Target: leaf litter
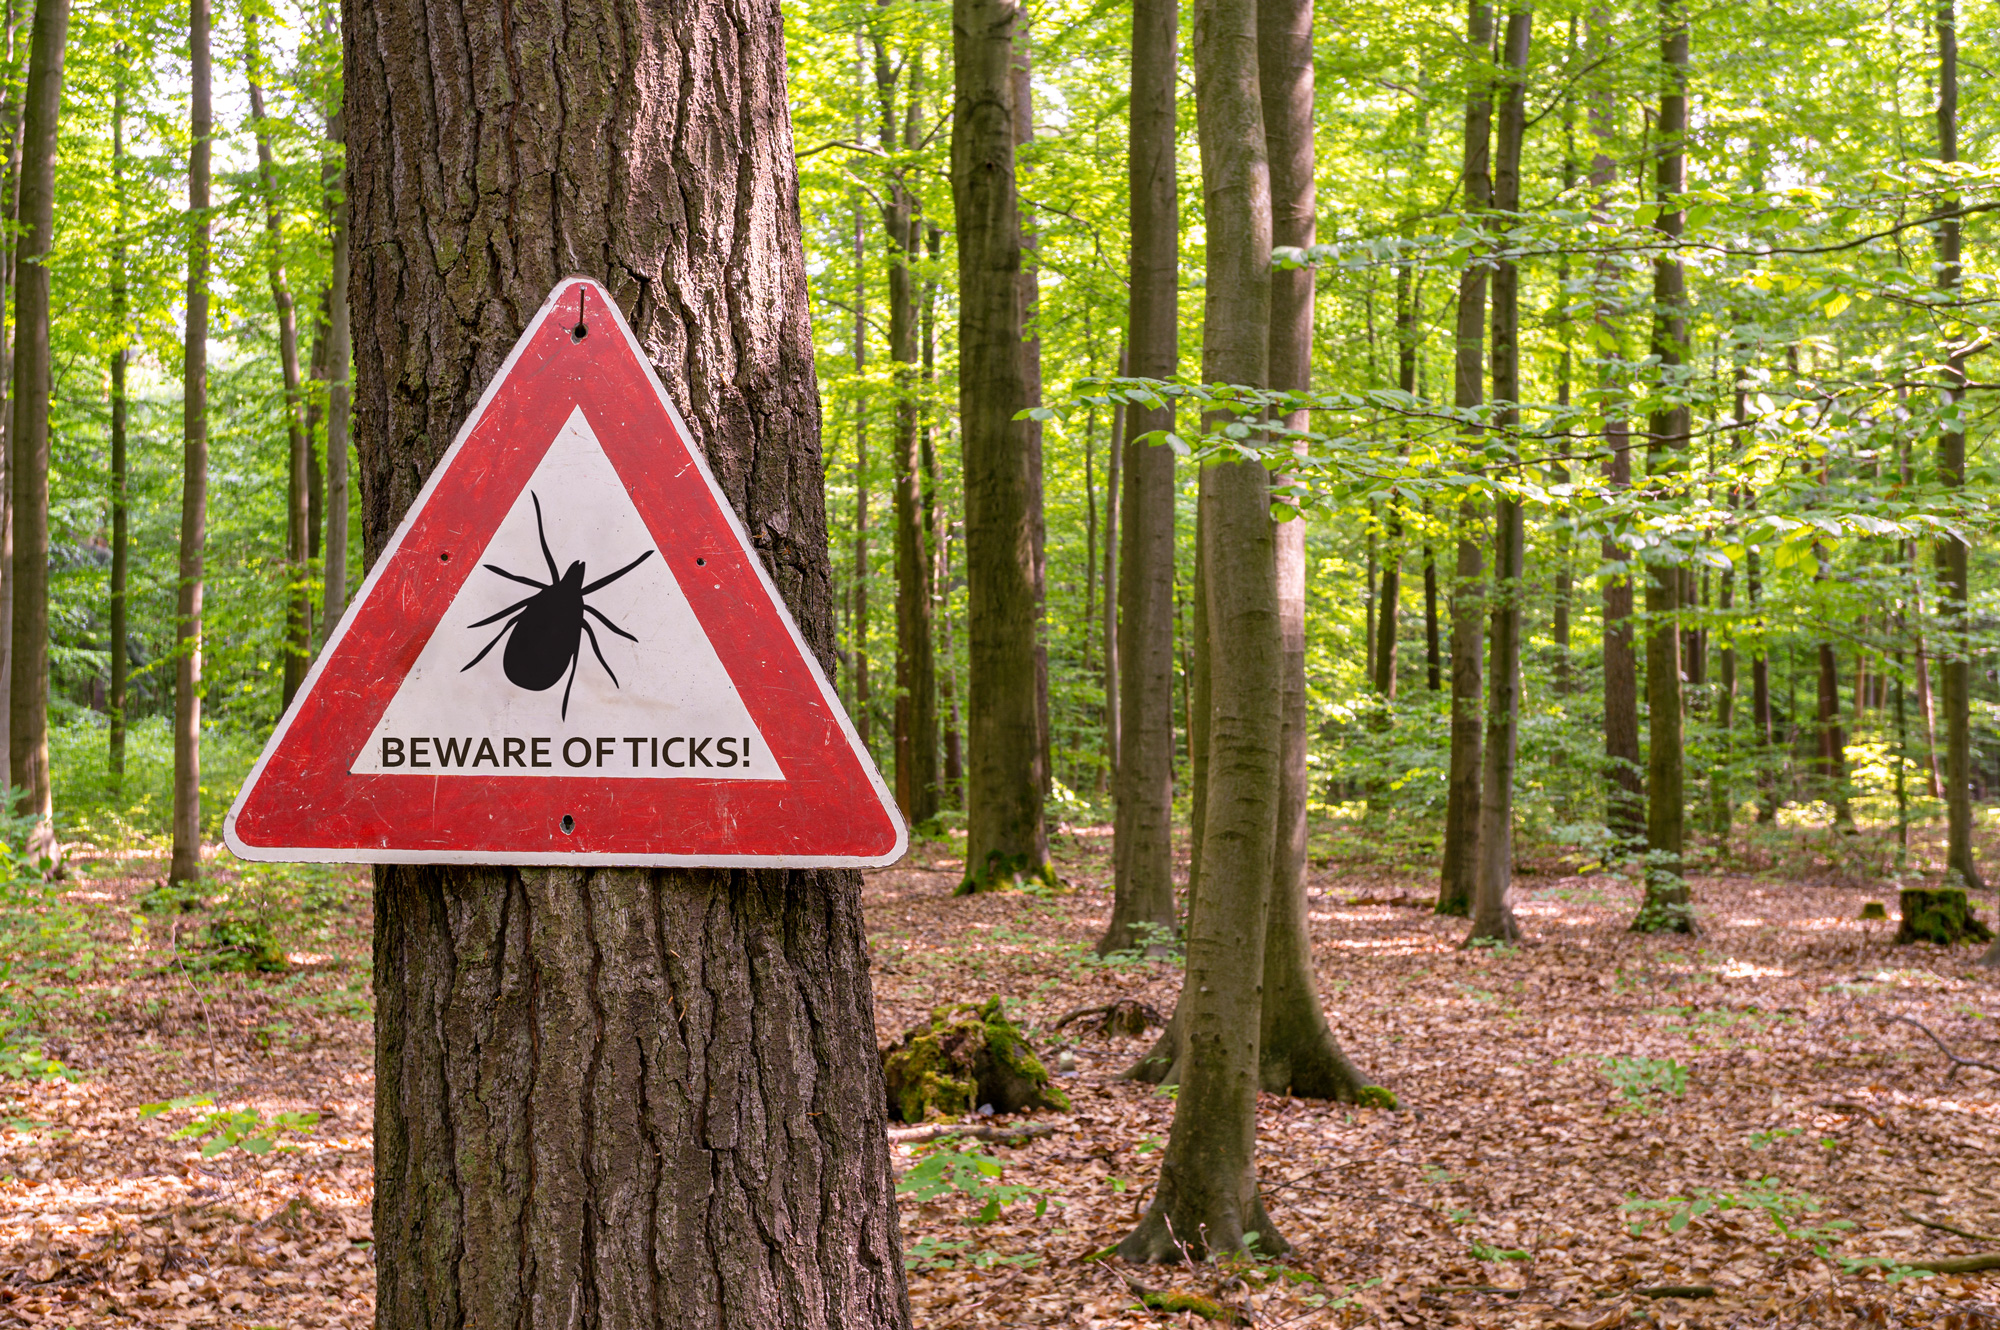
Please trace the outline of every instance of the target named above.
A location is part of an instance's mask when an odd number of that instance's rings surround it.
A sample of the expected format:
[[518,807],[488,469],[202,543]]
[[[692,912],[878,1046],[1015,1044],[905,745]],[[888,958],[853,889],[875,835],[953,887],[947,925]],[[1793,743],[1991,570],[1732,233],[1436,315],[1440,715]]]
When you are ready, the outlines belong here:
[[[1618,878],[1560,863],[1523,865],[1515,893],[1524,946],[1463,949],[1464,922],[1427,911],[1428,873],[1350,857],[1316,863],[1310,904],[1319,979],[1334,1032],[1361,1069],[1399,1096],[1398,1111],[1260,1096],[1259,1179],[1288,1254],[1189,1267],[1132,1267],[1107,1254],[1147,1205],[1173,1115],[1172,1096],[1120,1077],[1158,1032],[1073,1013],[1090,1007],[1171,1012],[1179,977],[1170,961],[1092,955],[1109,910],[1109,829],[1067,829],[1058,839],[1062,890],[954,898],[959,865],[940,842],[864,879],[881,1047],[944,1004],[1003,997],[1071,1098],[1072,1112],[976,1118],[979,1134],[895,1143],[914,1321],[928,1330],[962,1326],[1907,1326],[2000,1330],[2000,1269],[1930,1274],[1914,1267],[2000,1251],[2000,1078],[1969,1062],[2000,1063],[2000,992],[1972,948],[1899,947],[1859,914],[1894,885],[1769,868],[1696,878],[1697,937],[1631,935],[1637,891]],[[187,964],[189,923],[136,912],[157,864],[88,862],[70,899],[86,904],[99,947],[95,972],[71,989],[43,1044],[70,1079],[0,1081],[0,1326],[359,1327],[373,1324],[368,877],[354,872],[313,946],[282,975],[205,971]],[[210,1106],[142,1112],[188,1096],[210,1098],[252,1142],[212,1153],[179,1132]],[[306,1130],[256,1133],[285,1114],[318,1114]]]

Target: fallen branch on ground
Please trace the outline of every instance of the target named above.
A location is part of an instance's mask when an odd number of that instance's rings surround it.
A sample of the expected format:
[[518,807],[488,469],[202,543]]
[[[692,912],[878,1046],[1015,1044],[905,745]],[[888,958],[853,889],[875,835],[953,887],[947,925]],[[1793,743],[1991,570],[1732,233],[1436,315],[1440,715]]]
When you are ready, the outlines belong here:
[[1969,1066],[1982,1069],[2000,1076],[2000,1065],[1960,1056],[1948,1047],[1940,1037],[1927,1026],[1913,1018],[1899,1014],[1875,1013],[1879,1020],[1906,1024],[1917,1028],[1930,1038],[1953,1064],[1951,1070],[1946,1073],[1944,1084],[1950,1084],[1960,1068]]
[[1968,1231],[1939,1221],[1931,1220],[1907,1211],[1899,1211],[1900,1217],[1916,1224],[1946,1232],[1972,1241],[1991,1242],[2000,1242],[2000,1237]]
[[1712,1286],[1690,1286],[1658,1286],[1640,1287],[1629,1290],[1632,1294],[1650,1298],[1704,1298],[1717,1296],[1717,1289]]
[[935,1123],[906,1127],[890,1127],[886,1133],[888,1141],[893,1144],[929,1142],[947,1138],[964,1137],[986,1142],[1014,1143],[1052,1135],[1056,1129],[1053,1124],[1037,1123],[1008,1128],[960,1124]]
[[1123,1271],[1117,1271],[1136,1299],[1149,1310],[1166,1313],[1191,1312],[1205,1319],[1235,1326],[1248,1326],[1252,1324],[1249,1315],[1240,1308],[1203,1295],[1171,1291],[1163,1292],[1151,1290]]
[[1981,1253],[1967,1256],[1926,1260],[1898,1261],[1898,1263],[1911,1269],[1940,1274],[1961,1274],[2000,1269],[2000,1253]]

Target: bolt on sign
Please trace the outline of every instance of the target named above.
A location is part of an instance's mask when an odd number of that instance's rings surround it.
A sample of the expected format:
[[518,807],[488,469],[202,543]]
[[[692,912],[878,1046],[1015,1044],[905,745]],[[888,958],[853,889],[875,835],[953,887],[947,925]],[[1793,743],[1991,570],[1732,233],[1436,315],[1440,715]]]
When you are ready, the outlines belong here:
[[243,859],[372,862],[818,866],[889,864],[907,849],[907,833],[886,786],[624,318],[595,281],[563,281],[531,322],[375,565],[259,759],[225,821],[225,842]]

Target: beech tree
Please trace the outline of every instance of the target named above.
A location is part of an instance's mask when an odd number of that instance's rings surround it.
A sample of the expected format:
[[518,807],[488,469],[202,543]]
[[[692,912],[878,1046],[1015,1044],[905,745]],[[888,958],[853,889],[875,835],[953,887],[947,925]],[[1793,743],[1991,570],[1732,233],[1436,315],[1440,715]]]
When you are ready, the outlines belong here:
[[47,262],[52,246],[56,194],[55,167],[69,12],[68,0],[40,0],[33,20],[20,177],[20,213],[14,260],[16,348],[13,366],[12,423],[8,433],[13,531],[12,670],[9,699],[9,781],[20,793],[16,811],[35,819],[27,845],[31,855],[53,855],[56,849],[48,735],[49,408],[52,379],[50,340],[50,278]]
[[[1139,440],[1175,425],[1171,401],[1152,406],[1128,404],[1124,411],[1122,520],[1117,580],[1119,745],[1115,784],[1114,897],[1111,921],[1097,947],[1100,954],[1130,949],[1143,940],[1162,948],[1177,922],[1173,876],[1172,809],[1175,746],[1173,693],[1175,505],[1175,459],[1170,449]],[[1134,0],[1129,119],[1130,219],[1128,373],[1163,380],[1177,371],[1179,240],[1175,143],[1178,5],[1172,0]]]
[[170,882],[198,881],[202,871],[201,728],[201,665],[204,559],[207,524],[208,445],[207,398],[207,353],[212,226],[210,212],[212,105],[211,17],[208,0],[189,0],[189,44],[191,60],[191,106],[188,184],[189,237],[186,276],[183,366],[183,465],[175,626],[174,781]]
[[[377,1095],[375,1228],[379,1327],[542,1324],[903,1327],[908,1321],[856,872],[389,867],[376,870]],[[578,268],[606,283],[665,382],[823,669],[832,670],[833,603],[815,379],[778,6],[770,0],[705,0],[668,12],[572,2],[549,16],[555,32],[622,35],[618,43],[548,43],[547,29],[499,22],[464,41],[420,4],[350,6],[346,77],[357,440],[367,554],[376,557],[526,322],[558,280]],[[482,102],[479,88],[513,88],[505,104]],[[403,169],[417,159],[438,161],[436,174]]]
[[[1192,892],[1185,978],[1176,1017],[1186,1045],[1174,1117],[1153,1200],[1137,1228],[1118,1247],[1128,1261],[1168,1261],[1243,1250],[1251,1233],[1261,1254],[1285,1250],[1259,1195],[1254,1155],[1265,922],[1278,825],[1280,716],[1270,703],[1282,690],[1282,638],[1268,473],[1260,462],[1219,461],[1202,469],[1198,520],[1210,663],[1226,659],[1228,668],[1207,670],[1208,754],[1198,882]],[[1272,197],[1259,78],[1257,0],[1198,0],[1194,15],[1194,73],[1207,228],[1202,377],[1210,381],[1261,387],[1267,379],[1271,330]]]
[[1039,445],[1034,422],[1016,418],[1031,406],[1024,309],[1023,250],[1015,167],[1016,27],[1023,21],[1019,0],[953,0],[954,94],[951,167],[957,234],[959,290],[959,395],[968,607],[967,842],[963,891],[987,889],[1050,875],[1043,805],[1045,782],[1039,653]]

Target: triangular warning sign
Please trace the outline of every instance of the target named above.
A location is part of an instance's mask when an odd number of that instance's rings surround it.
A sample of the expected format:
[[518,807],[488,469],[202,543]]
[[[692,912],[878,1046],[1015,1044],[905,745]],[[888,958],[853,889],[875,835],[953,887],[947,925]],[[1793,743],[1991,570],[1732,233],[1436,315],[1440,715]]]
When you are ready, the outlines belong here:
[[227,845],[243,859],[384,862],[788,866],[879,865],[901,857],[908,837],[888,791],[730,507],[622,317],[598,283],[571,278],[550,295],[440,462],[322,652],[224,821]]

